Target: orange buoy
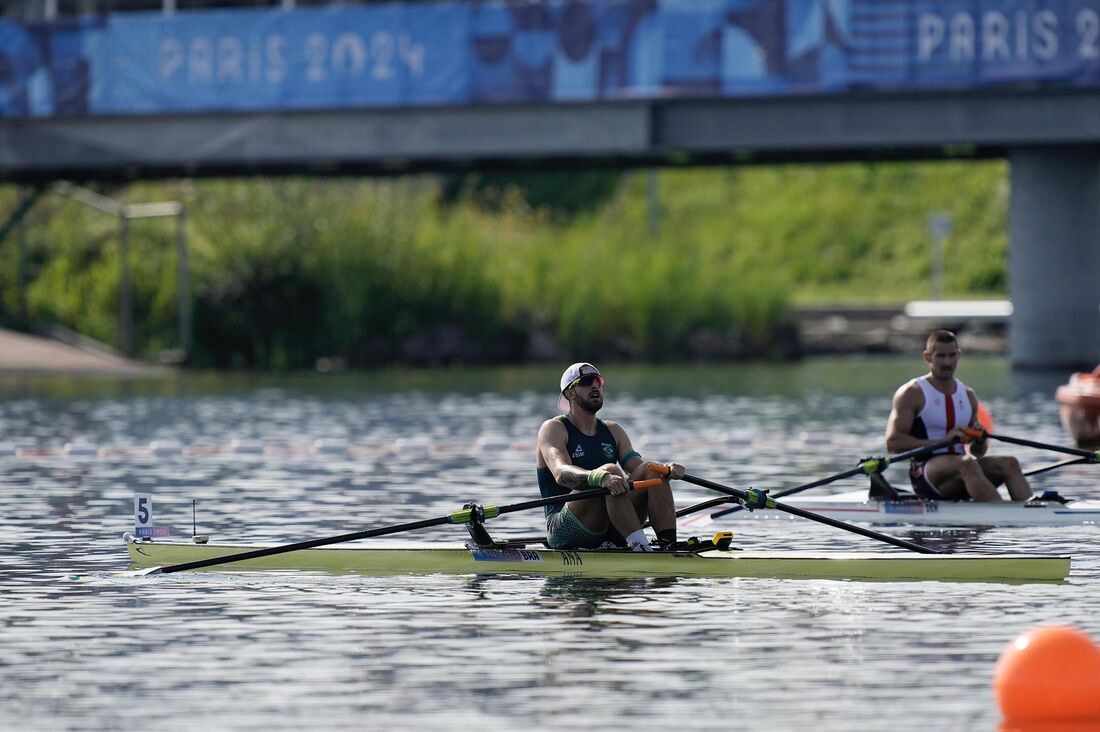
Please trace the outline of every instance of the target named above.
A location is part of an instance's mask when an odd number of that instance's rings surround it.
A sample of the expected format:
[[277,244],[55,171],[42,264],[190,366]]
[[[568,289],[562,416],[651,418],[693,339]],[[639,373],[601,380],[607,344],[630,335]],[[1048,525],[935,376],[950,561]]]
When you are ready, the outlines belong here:
[[1002,715],[1008,723],[1048,724],[1065,720],[1100,721],[1100,649],[1087,634],[1071,626],[1041,626],[1028,631],[1013,641],[1001,654],[994,675],[994,687]]
[[983,402],[979,401],[978,404],[978,421],[987,432],[994,432],[994,423],[991,414]]
[[998,732],[1100,732],[1100,720],[1058,720],[1046,722],[1003,722],[998,727]]

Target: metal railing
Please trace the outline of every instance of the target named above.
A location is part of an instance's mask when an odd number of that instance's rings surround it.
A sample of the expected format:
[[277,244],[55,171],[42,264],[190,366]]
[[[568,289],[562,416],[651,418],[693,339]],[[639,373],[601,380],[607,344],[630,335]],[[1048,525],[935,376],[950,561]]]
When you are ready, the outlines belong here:
[[185,206],[178,201],[127,204],[66,181],[60,181],[53,186],[53,192],[79,202],[93,209],[117,218],[119,222],[120,262],[120,289],[119,306],[120,328],[120,349],[125,356],[132,356],[134,352],[134,334],[133,295],[129,259],[129,230],[131,221],[139,219],[173,217],[176,221],[178,312],[180,354],[176,361],[186,361],[191,351],[192,331],[192,316]]

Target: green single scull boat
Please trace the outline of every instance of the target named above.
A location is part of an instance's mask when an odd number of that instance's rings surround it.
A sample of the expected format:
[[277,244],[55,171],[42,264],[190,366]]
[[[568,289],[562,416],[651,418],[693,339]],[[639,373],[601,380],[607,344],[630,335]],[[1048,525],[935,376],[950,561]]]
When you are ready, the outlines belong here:
[[[1014,583],[1063,581],[1070,571],[1070,557],[1009,554],[976,554],[972,555],[779,551],[766,552],[711,549],[702,551],[632,552],[623,550],[569,551],[513,546],[468,548],[443,544],[376,542],[372,544],[317,547],[258,557],[215,567],[222,570],[305,570],[372,575],[415,574],[521,574],[606,577],[724,577],[900,581],[925,580]],[[135,539],[127,536],[128,552],[137,569],[212,559],[265,548],[260,545],[194,543]]]

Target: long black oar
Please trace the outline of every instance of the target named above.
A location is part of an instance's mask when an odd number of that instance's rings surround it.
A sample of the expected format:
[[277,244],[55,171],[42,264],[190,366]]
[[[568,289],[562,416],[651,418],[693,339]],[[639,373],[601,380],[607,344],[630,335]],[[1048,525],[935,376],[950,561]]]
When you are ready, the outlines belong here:
[[1083,464],[1095,462],[1087,458],[1079,457],[1065,460],[1048,465],[1028,470],[1022,474],[1026,477],[1037,475],[1063,467],[1078,464]]
[[[778,492],[771,498],[780,498],[834,482],[862,473],[868,475],[882,471],[891,464],[924,456],[958,441],[957,438],[950,438],[931,444],[912,449],[892,456],[874,457],[863,458],[856,467],[828,477]],[[711,518],[716,519],[722,516],[742,510],[744,505],[738,505],[731,508],[711,514]]]
[[[682,480],[734,497],[750,508],[763,508],[774,509],[874,539],[916,552],[927,554],[940,554],[936,550],[865,528],[837,520],[776,501],[761,490],[755,489],[743,490],[727,486],[685,473]],[[664,476],[669,474],[667,466],[654,463],[650,463],[647,468]]]
[[[492,505],[471,507],[439,517],[288,544],[160,567],[154,567],[139,571],[134,574],[165,574],[197,569],[345,542],[393,534],[447,524],[465,524],[474,520],[481,521],[509,513],[603,496],[611,492],[606,488],[595,488],[590,490],[497,507]],[[633,482],[631,490],[651,488],[662,484],[660,478]]]
[[1085,458],[1085,462],[1094,463],[1100,462],[1100,450],[1093,451],[1070,447],[1056,445],[1003,435],[990,433],[984,430],[972,429],[967,430],[968,436],[974,439],[989,438],[1004,442],[1038,449],[1042,449]]

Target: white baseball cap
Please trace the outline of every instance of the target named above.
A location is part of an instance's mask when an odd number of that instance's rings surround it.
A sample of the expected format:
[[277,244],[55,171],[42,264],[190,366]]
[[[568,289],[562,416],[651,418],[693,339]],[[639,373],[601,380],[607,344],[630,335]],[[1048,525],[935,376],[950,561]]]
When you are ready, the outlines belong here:
[[571,365],[563,372],[560,382],[560,393],[557,405],[562,412],[568,413],[570,407],[570,403],[563,392],[572,386],[581,378],[588,375],[594,375],[599,377],[602,385],[602,377],[599,370],[592,364],[585,362],[579,362]]

